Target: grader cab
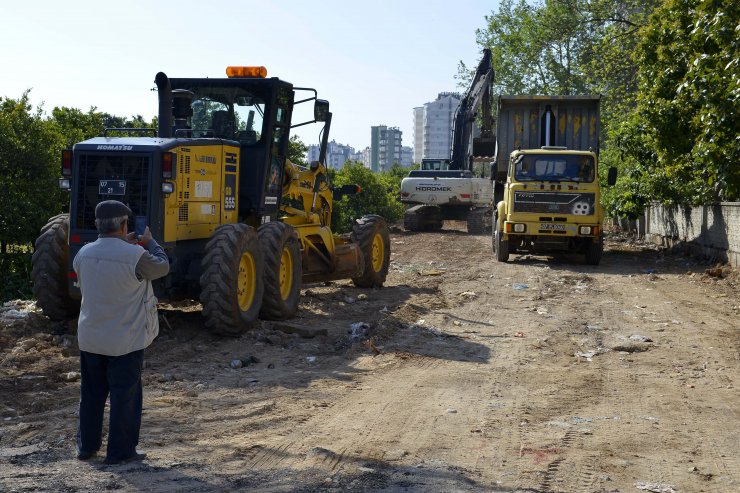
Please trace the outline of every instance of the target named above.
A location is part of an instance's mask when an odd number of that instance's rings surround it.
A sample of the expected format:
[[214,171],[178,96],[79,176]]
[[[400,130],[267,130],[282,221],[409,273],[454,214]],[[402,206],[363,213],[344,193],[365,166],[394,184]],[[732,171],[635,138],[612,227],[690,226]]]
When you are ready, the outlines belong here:
[[[80,143],[63,153],[61,186],[70,192],[69,214],[52,217],[36,241],[32,277],[39,306],[52,320],[76,316],[81,298],[71,260],[83,245],[97,238],[93,212],[98,202],[113,199],[126,203],[133,212],[128,229],[141,231],[147,224],[170,258],[170,274],[154,283],[157,296],[168,298],[200,298],[207,328],[219,334],[238,335],[250,328],[258,318],[273,320],[292,318],[298,309],[301,283],[351,278],[357,287],[381,287],[386,279],[390,255],[389,231],[383,218],[371,214],[356,220],[351,235],[337,236],[330,230],[333,200],[359,190],[354,186],[331,188],[324,162],[332,114],[328,102],[318,98],[315,89],[296,87],[278,78],[267,78],[265,67],[228,67],[226,78],[169,78],[162,72],[154,78],[160,97],[157,136],[107,136],[115,131]],[[305,168],[288,160],[288,142],[292,127],[323,122],[320,160]],[[294,106],[314,102],[313,120],[294,124],[292,120]],[[297,93],[308,96],[296,100]]]

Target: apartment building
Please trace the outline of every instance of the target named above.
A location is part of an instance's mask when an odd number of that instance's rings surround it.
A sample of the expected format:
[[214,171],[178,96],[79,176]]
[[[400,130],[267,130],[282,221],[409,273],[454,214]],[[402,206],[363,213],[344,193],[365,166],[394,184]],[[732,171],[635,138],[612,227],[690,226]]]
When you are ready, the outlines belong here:
[[[356,150],[351,146],[340,144],[333,140],[327,144],[326,167],[334,169],[341,169],[347,161],[352,160]],[[308,163],[319,160],[320,145],[309,145],[307,155]]]
[[453,92],[443,92],[438,94],[436,100],[425,104],[421,107],[414,108],[414,162],[419,162],[424,158],[445,159],[451,157],[452,134],[455,115],[461,100],[461,94]]
[[396,127],[388,127],[384,125],[371,126],[371,156],[370,167],[372,171],[377,172],[389,169],[394,163],[402,163],[402,131]]

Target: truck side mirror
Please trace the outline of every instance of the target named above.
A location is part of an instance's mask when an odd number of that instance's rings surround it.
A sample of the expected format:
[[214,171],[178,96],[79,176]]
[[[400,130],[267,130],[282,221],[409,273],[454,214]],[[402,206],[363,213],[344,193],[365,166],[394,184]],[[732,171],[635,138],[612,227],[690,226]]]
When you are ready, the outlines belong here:
[[495,180],[496,176],[497,168],[497,164],[494,162],[490,164],[490,170],[489,168],[490,173],[489,177],[491,181]]
[[317,99],[316,98],[314,106],[314,119],[318,122],[323,122],[327,120],[327,116],[329,112],[329,102],[325,100]]
[[615,167],[610,167],[608,171],[608,180],[607,182],[608,186],[613,186],[616,184],[617,176],[617,168]]

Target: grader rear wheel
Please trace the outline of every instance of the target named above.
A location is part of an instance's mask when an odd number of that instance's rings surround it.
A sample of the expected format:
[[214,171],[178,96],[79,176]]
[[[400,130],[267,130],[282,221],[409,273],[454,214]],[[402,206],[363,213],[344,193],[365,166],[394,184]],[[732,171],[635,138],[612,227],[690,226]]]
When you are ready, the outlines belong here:
[[79,301],[72,299],[69,294],[67,274],[68,268],[68,244],[69,218],[68,214],[61,214],[51,218],[43,228],[35,243],[35,251],[32,257],[32,269],[31,276],[33,283],[33,292],[37,300],[38,305],[46,316],[53,320],[62,320],[76,316],[79,311]]
[[381,287],[386,279],[388,271],[390,258],[390,246],[389,231],[384,219],[376,215],[366,215],[356,221],[351,236],[352,242],[358,244],[363,255],[364,267],[362,275],[351,279],[356,286],[364,288]]
[[302,271],[300,249],[297,234],[294,228],[287,224],[280,222],[270,222],[264,224],[258,229],[258,233],[264,257],[264,294],[260,313],[260,317],[269,320],[282,320],[292,318],[297,313],[300,296],[301,277]]
[[264,292],[263,275],[264,260],[257,232],[250,226],[243,224],[227,224],[218,228],[206,245],[206,254],[202,260],[201,291],[200,295],[206,327],[214,333],[230,336],[238,336],[250,328],[258,318]]

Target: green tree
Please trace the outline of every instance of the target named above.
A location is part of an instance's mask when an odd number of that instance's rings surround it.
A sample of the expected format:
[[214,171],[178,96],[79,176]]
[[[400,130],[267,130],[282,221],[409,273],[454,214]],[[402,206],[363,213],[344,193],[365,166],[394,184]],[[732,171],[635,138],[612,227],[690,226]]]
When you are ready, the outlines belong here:
[[[531,3],[524,0],[502,0],[498,11],[486,17],[486,27],[475,32],[478,44],[491,50],[493,67],[496,72],[494,91],[503,94],[583,94],[587,89],[584,59],[589,55],[595,31],[589,28],[587,17],[588,2],[584,0],[548,0],[543,3]],[[467,86],[469,76],[467,67],[461,63],[458,76],[463,86]]]
[[293,163],[305,166],[306,164],[306,154],[308,150],[308,146],[300,140],[300,138],[295,134],[290,137],[288,145],[288,159]]
[[34,241],[40,230],[50,216],[57,214],[64,209],[67,197],[58,187],[57,180],[60,174],[60,153],[65,144],[65,139],[58,126],[43,118],[41,107],[34,109],[29,102],[28,90],[18,99],[6,98],[0,100],[0,188],[3,192],[0,196],[0,243],[4,252],[8,244],[24,245]]
[[643,30],[636,56],[639,67],[639,81],[637,115],[623,131],[624,149],[639,163],[640,179],[646,181],[649,197],[670,203],[701,204],[724,200],[740,199],[740,139],[740,39],[737,34],[740,11],[738,4],[730,0],[666,0],[650,18],[648,26]]

